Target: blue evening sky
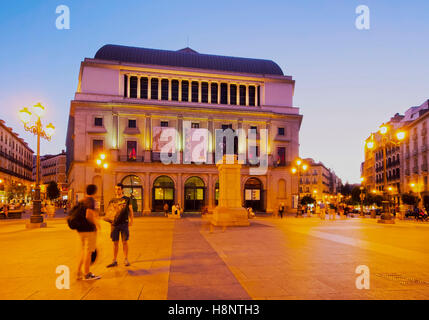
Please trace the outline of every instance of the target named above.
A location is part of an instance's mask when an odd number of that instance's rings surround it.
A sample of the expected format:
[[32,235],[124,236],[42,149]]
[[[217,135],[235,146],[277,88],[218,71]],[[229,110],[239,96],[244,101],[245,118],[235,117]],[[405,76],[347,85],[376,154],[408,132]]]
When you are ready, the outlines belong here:
[[[188,36],[190,47],[201,53],[271,59],[281,66],[285,74],[293,76],[296,81],[294,105],[300,107],[304,117],[300,134],[300,155],[321,161],[334,170],[344,181],[357,182],[360,175],[360,164],[363,159],[363,140],[383,122],[397,112],[403,113],[410,106],[419,105],[429,98],[429,0],[404,1],[394,0],[310,0],[256,1],[251,0],[181,1],[146,1],[68,0],[18,1],[2,1],[0,13],[1,46],[0,55],[0,116],[35,149],[35,138],[24,131],[17,115],[18,109],[40,102],[47,108],[46,120],[54,123],[58,130],[52,142],[42,144],[42,153],[57,153],[64,149],[69,107],[77,87],[80,62],[86,57],[92,57],[101,46],[107,43],[175,50],[186,47]],[[371,15],[371,30],[360,31],[355,28],[356,7],[361,4],[369,6]],[[57,30],[55,26],[57,5],[68,5],[71,12],[71,30]]]

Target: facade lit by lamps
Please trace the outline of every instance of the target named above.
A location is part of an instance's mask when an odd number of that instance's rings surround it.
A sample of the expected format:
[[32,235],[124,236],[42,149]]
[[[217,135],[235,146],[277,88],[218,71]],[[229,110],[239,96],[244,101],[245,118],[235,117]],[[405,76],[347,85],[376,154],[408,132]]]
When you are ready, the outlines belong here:
[[302,215],[301,209],[300,198],[300,193],[302,173],[306,171],[308,169],[308,165],[301,160],[303,159],[297,159],[295,162],[296,166],[294,167],[292,167],[291,172],[294,174],[298,174],[298,187],[297,212],[297,216]]

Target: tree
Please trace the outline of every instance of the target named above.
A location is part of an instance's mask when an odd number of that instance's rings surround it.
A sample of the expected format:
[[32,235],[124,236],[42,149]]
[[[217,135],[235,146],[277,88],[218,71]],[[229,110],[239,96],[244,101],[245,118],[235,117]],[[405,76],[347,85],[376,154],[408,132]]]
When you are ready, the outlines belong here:
[[401,197],[404,204],[416,206],[420,200],[421,199],[417,199],[419,198],[415,196],[411,193],[403,193]]
[[310,196],[306,195],[308,196],[304,196],[301,200],[301,205],[306,205],[311,204],[316,202],[316,200]]
[[49,183],[47,189],[47,196],[50,200],[54,200],[60,197],[60,191],[56,182],[52,181],[50,182]]

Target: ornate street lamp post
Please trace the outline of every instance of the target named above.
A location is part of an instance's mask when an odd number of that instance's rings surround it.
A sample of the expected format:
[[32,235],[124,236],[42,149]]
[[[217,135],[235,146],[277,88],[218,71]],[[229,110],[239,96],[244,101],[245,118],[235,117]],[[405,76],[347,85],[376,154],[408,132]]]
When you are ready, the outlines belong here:
[[101,194],[100,211],[103,215],[104,213],[104,170],[106,170],[108,168],[108,164],[106,160],[106,155],[103,153],[102,153],[96,161],[97,166],[100,168],[102,176],[101,183]]
[[[390,126],[384,124],[380,126],[379,132],[381,135],[381,144],[383,156],[383,209],[383,213],[380,220],[378,220],[378,223],[384,223],[395,224],[390,211],[390,199],[388,191],[387,180],[387,170],[386,147],[389,145],[397,146],[400,145],[401,141],[404,140],[406,135],[404,131],[398,130],[392,138],[391,130]],[[367,142],[366,147],[371,150],[374,146],[374,141],[370,140],[372,141]]]
[[45,128],[42,124],[41,119],[45,112],[45,108],[39,103],[31,108],[33,112],[30,112],[26,107],[19,112],[20,118],[24,125],[25,130],[32,133],[37,136],[37,148],[36,171],[36,176],[35,197],[33,200],[33,213],[30,219],[30,223],[37,224],[43,223],[43,218],[41,214],[40,182],[40,139],[43,138],[49,142],[55,132],[55,128],[50,122]]
[[301,210],[300,195],[300,188],[302,173],[306,171],[308,169],[308,165],[303,162],[302,159],[298,158],[298,159],[294,161],[295,165],[295,166],[291,168],[293,174],[297,174],[298,176],[298,195],[297,212],[297,216],[303,215],[302,214]]

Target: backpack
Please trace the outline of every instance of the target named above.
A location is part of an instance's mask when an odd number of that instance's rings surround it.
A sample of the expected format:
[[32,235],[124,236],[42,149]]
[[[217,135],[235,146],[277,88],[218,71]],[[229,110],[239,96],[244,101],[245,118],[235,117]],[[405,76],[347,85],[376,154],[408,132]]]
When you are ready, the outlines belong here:
[[[104,221],[108,222],[114,225],[116,223],[119,216],[121,212],[118,207],[117,201],[121,199],[115,199],[111,201],[110,202],[106,211],[105,218],[104,216]],[[126,206],[128,207],[130,204],[130,198],[128,198],[127,201]]]
[[74,230],[78,230],[84,223],[83,219],[85,215],[85,210],[86,210],[84,205],[83,202],[78,202],[78,204],[76,205],[71,209],[67,218],[67,222],[70,229]]

